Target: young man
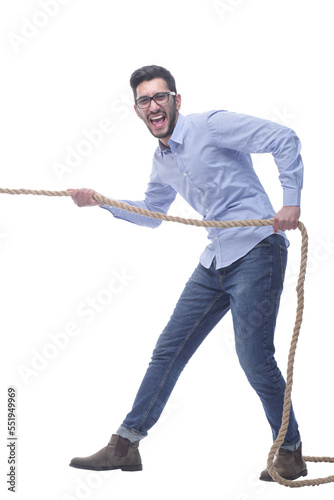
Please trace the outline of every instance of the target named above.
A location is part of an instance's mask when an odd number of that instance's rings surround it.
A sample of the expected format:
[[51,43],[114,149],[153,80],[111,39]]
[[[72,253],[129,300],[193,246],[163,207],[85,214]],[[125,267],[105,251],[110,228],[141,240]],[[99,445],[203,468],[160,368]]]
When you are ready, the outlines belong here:
[[[200,262],[187,283],[168,324],[159,338],[146,373],[130,412],[107,446],[92,456],[72,459],[70,466],[95,470],[141,470],[142,466],[138,448],[139,442],[157,421],[184,367],[204,339],[227,312],[231,310],[234,326],[236,350],[241,365],[250,383],[260,398],[275,440],[280,429],[285,387],[285,383],[274,357],[274,333],[285,272],[288,241],[283,231],[297,228],[300,214],[300,195],[302,187],[303,166],[300,154],[300,142],[292,130],[269,121],[224,111],[215,111],[187,116],[180,115],[181,97],[177,92],[174,79],[170,72],[160,66],[146,66],[132,73],[130,81],[135,100],[134,110],[159,142],[154,155],[152,171],[144,201],[126,202],[153,211],[166,213],[178,192],[206,220],[266,219],[274,217],[273,226],[224,229],[208,228],[209,244],[200,257]],[[301,441],[297,422],[292,408],[286,438],[275,461],[275,466],[280,475],[288,479],[295,479],[308,473],[301,452]],[[283,191],[283,208],[276,214],[252,166],[251,153],[271,153],[276,162]],[[125,210],[102,205],[116,217],[142,225],[157,227],[161,221],[130,213]],[[99,205],[93,198],[94,190],[72,190],[72,198],[79,207]],[[268,472],[264,470],[259,479],[273,481]]]

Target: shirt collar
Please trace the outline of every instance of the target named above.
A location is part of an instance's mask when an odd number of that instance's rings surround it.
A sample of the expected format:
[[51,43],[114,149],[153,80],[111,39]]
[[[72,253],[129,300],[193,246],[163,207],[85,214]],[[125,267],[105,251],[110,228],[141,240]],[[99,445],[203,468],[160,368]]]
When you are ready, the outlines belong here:
[[[184,129],[185,117],[179,113],[176,125],[175,126],[172,134],[169,140],[169,144],[171,141],[175,143],[182,144],[183,142]],[[159,139],[159,147],[162,154],[166,149],[168,149]]]

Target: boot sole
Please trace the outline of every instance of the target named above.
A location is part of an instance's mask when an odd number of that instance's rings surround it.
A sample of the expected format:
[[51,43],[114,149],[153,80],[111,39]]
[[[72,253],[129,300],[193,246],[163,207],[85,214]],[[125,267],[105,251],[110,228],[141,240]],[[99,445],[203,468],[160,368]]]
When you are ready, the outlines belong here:
[[142,471],[143,467],[142,468],[142,464],[132,465],[127,465],[111,467],[98,467],[79,465],[73,464],[69,464],[71,467],[81,469],[99,471],[118,470],[131,472],[138,471]]
[[[284,479],[289,480],[294,480],[300,478],[298,477],[303,477],[307,476],[308,472],[309,471],[305,470],[293,476],[284,478]],[[267,476],[269,477],[261,478],[262,477],[258,478],[262,481],[267,482],[276,482],[270,477],[272,476]]]

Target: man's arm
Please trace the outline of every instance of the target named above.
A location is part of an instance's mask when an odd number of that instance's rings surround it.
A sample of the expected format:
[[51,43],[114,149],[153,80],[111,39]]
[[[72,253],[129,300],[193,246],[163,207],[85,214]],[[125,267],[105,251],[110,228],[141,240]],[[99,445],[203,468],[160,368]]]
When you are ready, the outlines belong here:
[[218,146],[232,149],[246,153],[271,153],[279,170],[279,177],[283,190],[283,208],[277,212],[274,218],[273,228],[275,232],[288,230],[297,228],[300,215],[300,202],[303,183],[303,162],[300,154],[301,146],[299,139],[293,130],[277,123],[259,118],[241,114],[219,111],[212,114],[208,120],[208,126]]
[[[155,170],[153,168],[149,183],[146,191],[144,200],[137,201],[125,200],[119,200],[131,205],[151,211],[155,212],[166,213],[177,194],[175,190],[170,186],[161,182]],[[86,207],[99,206],[109,211],[116,218],[122,219],[135,224],[153,228],[158,227],[162,221],[126,211],[126,210],[97,202],[93,197],[95,191],[91,189],[70,189],[73,201],[80,207]]]
[[300,206],[284,206],[280,211],[276,213],[273,223],[273,229],[276,234],[280,230],[284,231],[293,229],[297,229],[300,216]]
[[93,197],[95,193],[97,194],[95,190],[89,189],[84,188],[82,189],[69,189],[67,190],[71,192],[71,195],[72,199],[77,206],[82,207],[102,206],[103,204],[104,203],[97,202]]

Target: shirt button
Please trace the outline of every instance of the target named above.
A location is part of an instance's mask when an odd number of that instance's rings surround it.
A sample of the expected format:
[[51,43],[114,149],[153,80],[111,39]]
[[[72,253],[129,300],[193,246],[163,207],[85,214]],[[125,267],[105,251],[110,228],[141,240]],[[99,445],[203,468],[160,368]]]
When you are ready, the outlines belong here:
[[187,176],[187,173],[182,174],[185,176]]
[[177,156],[177,153],[175,151],[174,156]]

